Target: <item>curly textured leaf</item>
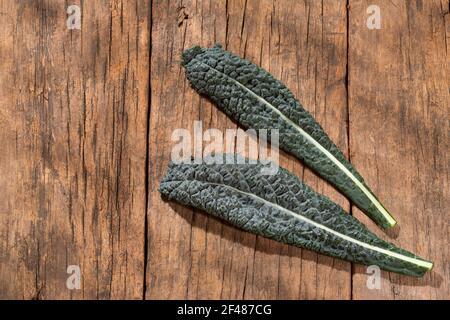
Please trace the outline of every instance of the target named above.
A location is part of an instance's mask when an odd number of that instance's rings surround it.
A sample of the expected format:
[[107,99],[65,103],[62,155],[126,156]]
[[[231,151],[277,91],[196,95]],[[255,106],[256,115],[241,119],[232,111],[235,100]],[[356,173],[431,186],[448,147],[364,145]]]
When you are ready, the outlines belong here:
[[259,162],[255,164],[170,164],[168,171],[159,186],[159,191],[167,198],[205,211],[234,225],[248,231],[282,242],[302,247],[335,257],[367,265],[375,264],[386,270],[414,276],[421,276],[434,265],[418,257],[411,253],[380,239],[357,220],[348,214],[339,206],[324,196],[315,192],[287,170],[280,168],[277,174],[268,176],[260,174],[264,166]]
[[348,161],[315,120],[295,98],[289,89],[281,82],[273,78],[271,74],[252,63],[226,51],[218,45],[212,48],[204,48],[196,47],[186,50],[183,54],[183,63],[188,78],[192,86],[200,93],[209,97],[226,113],[246,128],[263,129],[279,129],[279,147],[296,156],[322,177],[331,183],[379,225],[386,228],[394,226],[396,222],[367,186],[363,179]]

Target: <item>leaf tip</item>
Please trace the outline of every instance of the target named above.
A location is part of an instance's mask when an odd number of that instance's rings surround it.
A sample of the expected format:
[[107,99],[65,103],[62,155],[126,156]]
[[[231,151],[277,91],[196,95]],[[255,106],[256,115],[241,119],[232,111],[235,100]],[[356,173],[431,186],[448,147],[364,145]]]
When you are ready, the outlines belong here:
[[182,62],[181,62],[183,66],[187,65],[195,56],[203,52],[203,49],[199,46],[194,46],[194,47],[187,49],[182,53]]

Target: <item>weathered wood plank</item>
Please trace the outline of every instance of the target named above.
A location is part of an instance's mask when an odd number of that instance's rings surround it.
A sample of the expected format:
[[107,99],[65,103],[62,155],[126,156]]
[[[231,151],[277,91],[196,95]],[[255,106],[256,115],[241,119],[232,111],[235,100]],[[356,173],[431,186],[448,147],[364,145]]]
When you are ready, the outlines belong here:
[[[259,64],[287,83],[317,118],[343,150],[347,150],[347,112],[345,82],[346,70],[346,12],[345,1],[307,1],[303,3],[290,1],[192,1],[154,2],[152,21],[151,85],[151,109],[149,155],[148,255],[146,297],[162,299],[169,298],[243,298],[247,299],[260,298],[312,299],[317,298],[350,298],[350,264],[252,235],[226,225],[197,211],[172,203],[163,202],[157,190],[157,186],[166,169],[172,147],[171,134],[176,128],[186,128],[193,134],[193,120],[202,120],[204,130],[211,127],[223,130],[237,126],[205,99],[200,97],[190,88],[179,63],[181,51],[196,44],[209,46],[219,41],[228,49]],[[302,177],[318,191],[323,192],[348,209],[348,201],[310,172],[305,170],[298,160],[282,153],[280,163]]]
[[[150,157],[149,174],[148,239],[147,287],[146,298],[162,299],[195,297],[200,295],[208,283],[215,282],[220,278],[219,264],[215,269],[212,265],[208,274],[199,274],[204,265],[211,263],[206,260],[206,251],[204,243],[209,242],[209,250],[220,252],[221,242],[214,239],[208,239],[202,231],[209,222],[207,218],[194,213],[192,209],[175,204],[163,202],[157,190],[158,184],[166,169],[170,156],[173,143],[171,137],[174,130],[178,128],[188,129],[193,134],[194,121],[207,119],[222,118],[217,122],[226,123],[226,117],[217,113],[207,101],[203,100],[189,88],[180,61],[181,51],[198,43],[211,45],[218,41],[225,41],[226,5],[225,1],[171,1],[153,3],[152,20],[151,89],[151,103],[149,157]],[[213,297],[220,296],[220,291],[215,290],[209,294]],[[211,229],[221,231],[221,225],[215,224]],[[203,283],[198,282],[201,276]]]
[[[398,221],[399,229],[390,233],[393,242],[435,262],[434,269],[421,280],[384,272],[380,290],[367,290],[365,268],[356,265],[353,277],[353,295],[354,299],[376,298],[399,299],[445,299],[449,297],[449,277],[448,224],[449,200],[448,151],[450,74],[445,22],[449,6],[448,1],[377,1],[381,11],[381,30],[369,30],[366,26],[366,9],[373,1],[350,0],[349,77],[350,146],[352,163],[361,171],[369,184]],[[354,207],[355,216],[368,224],[374,230],[378,229]]]
[[[262,2],[250,1],[247,5],[247,14],[243,31],[243,39],[246,43],[246,57],[268,70],[278,78],[284,81],[305,106],[318,120],[338,145],[345,151],[347,147],[345,74],[346,44],[346,16],[345,1],[307,1],[303,3],[290,1]],[[253,265],[249,268],[246,283],[246,298],[322,299],[327,298],[350,298],[350,264],[308,251],[285,245],[257,236]],[[316,190],[329,196],[345,208],[349,208],[348,201],[325,183],[301,165],[300,161],[283,153],[280,159],[281,165],[290,169]]]
[[[0,83],[0,142],[2,150],[0,158],[0,298],[44,299],[97,298],[143,298],[146,134],[148,99],[149,22],[149,6],[147,1],[75,1],[71,3],[80,6],[82,17],[82,30],[69,30],[66,25],[67,5],[64,1],[0,1],[0,15],[2,30],[0,36],[1,64]],[[78,265],[81,270],[81,290],[67,290],[66,285],[68,265]]]

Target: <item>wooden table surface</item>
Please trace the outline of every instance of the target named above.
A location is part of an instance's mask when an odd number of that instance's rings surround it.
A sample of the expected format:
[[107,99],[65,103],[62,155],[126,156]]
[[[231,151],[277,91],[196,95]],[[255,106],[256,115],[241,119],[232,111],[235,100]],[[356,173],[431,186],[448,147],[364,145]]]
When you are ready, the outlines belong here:
[[[81,30],[67,28],[67,1],[52,0],[34,1],[0,0],[0,245],[0,298],[37,299],[264,299],[449,299],[449,212],[450,10],[449,0],[330,0],[318,1],[267,0],[165,1],[126,0],[70,1],[81,8]],[[162,200],[156,186],[165,172],[173,145],[171,134],[178,127],[193,131],[194,120],[201,120],[204,128],[237,128],[235,123],[190,88],[180,64],[180,52],[194,45],[209,46],[220,42],[225,48],[262,66],[288,85],[346,155],[398,221],[400,227],[384,234],[344,197],[291,156],[281,153],[280,164],[292,171],[318,191],[332,198],[382,237],[435,262],[435,267],[420,280],[383,271],[380,289],[368,289],[366,268],[246,233],[192,209]],[[68,266],[79,266],[81,281],[79,290],[67,287]],[[368,29],[369,4],[380,7],[381,29]]]

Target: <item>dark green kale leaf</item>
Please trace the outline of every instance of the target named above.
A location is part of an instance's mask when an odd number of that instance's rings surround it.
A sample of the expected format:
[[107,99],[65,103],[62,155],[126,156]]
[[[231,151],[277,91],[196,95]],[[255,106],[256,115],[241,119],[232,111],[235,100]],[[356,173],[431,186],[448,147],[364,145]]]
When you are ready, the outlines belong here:
[[251,164],[209,164],[205,161],[201,164],[178,164],[170,163],[167,173],[160,184],[159,191],[164,197],[205,211],[236,226],[253,233],[285,243],[309,249],[331,256],[366,265],[377,265],[382,269],[412,276],[421,276],[434,265],[418,257],[411,253],[380,239],[355,218],[349,215],[339,206],[324,196],[315,192],[287,170],[280,168],[276,174],[270,175],[260,174],[265,166],[259,162]]
[[365,183],[362,177],[348,161],[312,116],[295,98],[289,89],[281,82],[275,79],[271,74],[254,64],[224,50],[218,45],[212,48],[206,48],[194,47],[183,52],[182,60],[189,80],[194,89],[212,99],[219,108],[246,128],[261,129],[279,129],[279,147],[296,156],[319,175],[331,183],[379,225],[386,228],[394,226],[396,222]]

